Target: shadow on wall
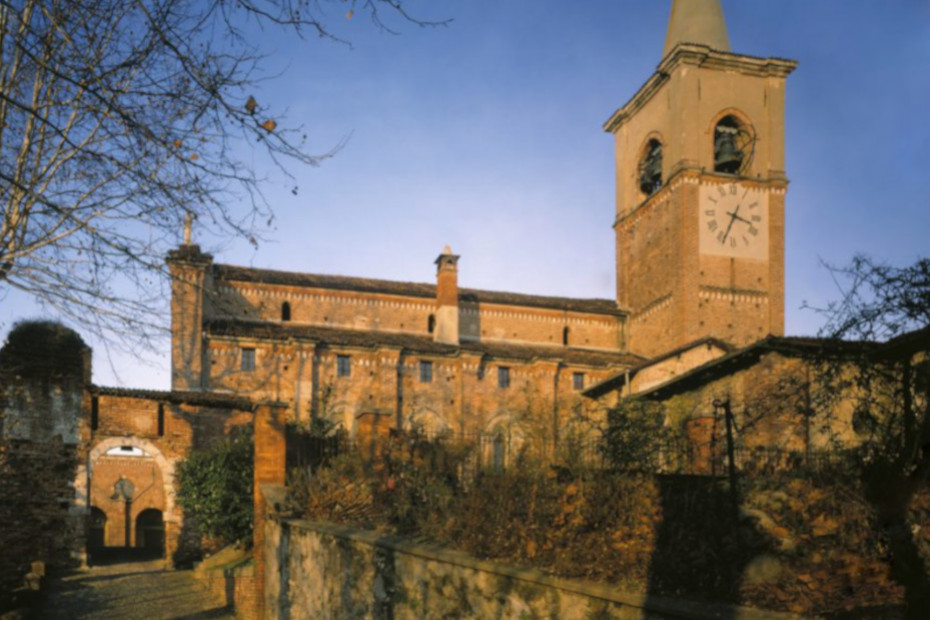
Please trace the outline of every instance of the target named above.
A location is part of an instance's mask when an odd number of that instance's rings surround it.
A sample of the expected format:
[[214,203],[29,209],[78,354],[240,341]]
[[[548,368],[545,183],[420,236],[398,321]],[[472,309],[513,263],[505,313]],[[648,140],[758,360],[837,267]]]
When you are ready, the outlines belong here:
[[[648,576],[648,592],[650,596],[661,597],[673,596],[682,598],[736,604],[740,603],[740,588],[747,569],[754,558],[764,558],[766,549],[764,538],[748,523],[740,523],[729,485],[725,480],[704,476],[675,476],[658,476],[662,517],[657,533]],[[734,612],[721,609],[720,619],[732,618]]]

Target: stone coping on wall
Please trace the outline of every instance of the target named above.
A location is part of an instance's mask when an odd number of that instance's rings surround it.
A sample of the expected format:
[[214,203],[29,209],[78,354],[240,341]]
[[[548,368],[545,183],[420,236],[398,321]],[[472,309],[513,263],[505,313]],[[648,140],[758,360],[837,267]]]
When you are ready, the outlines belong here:
[[553,577],[535,569],[519,568],[476,558],[466,553],[437,546],[414,542],[402,537],[335,524],[296,519],[281,518],[281,523],[292,528],[309,530],[317,533],[409,555],[430,561],[446,563],[473,570],[485,572],[512,579],[643,610],[659,614],[664,617],[689,620],[799,620],[803,617],[793,614],[731,605],[695,602],[673,599],[646,594],[622,592],[611,586],[586,581]]

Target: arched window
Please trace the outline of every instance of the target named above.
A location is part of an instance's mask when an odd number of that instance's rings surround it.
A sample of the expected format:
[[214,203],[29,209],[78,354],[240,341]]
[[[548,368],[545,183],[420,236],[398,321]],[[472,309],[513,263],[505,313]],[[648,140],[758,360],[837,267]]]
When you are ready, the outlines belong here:
[[291,308],[290,303],[286,301],[282,303],[281,310],[281,321],[291,321]]
[[500,431],[494,435],[492,442],[492,458],[491,463],[493,472],[502,472],[506,464],[507,450],[507,445],[502,433]]
[[428,333],[432,334],[433,333],[435,329],[435,325],[436,321],[435,316],[431,314],[428,318]]
[[662,176],[662,144],[656,139],[651,139],[647,144],[638,167],[639,183],[640,189],[645,196],[650,196],[660,189],[663,183]]
[[569,343],[570,329],[567,325],[563,328],[562,339],[562,344],[567,347]]
[[738,174],[747,168],[752,158],[754,144],[752,134],[744,124],[734,115],[727,115],[718,122],[714,131],[714,171],[730,174]]

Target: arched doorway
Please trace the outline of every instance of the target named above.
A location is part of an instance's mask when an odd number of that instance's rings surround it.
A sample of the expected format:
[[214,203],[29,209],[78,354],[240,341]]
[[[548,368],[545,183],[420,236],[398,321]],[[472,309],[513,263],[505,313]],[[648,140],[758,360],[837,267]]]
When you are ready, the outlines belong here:
[[105,512],[96,506],[92,506],[90,510],[90,519],[87,546],[90,553],[96,552],[102,549],[105,545],[106,535],[107,517]]
[[[103,553],[96,554],[98,560],[103,556],[131,556],[138,555],[144,550],[155,549],[159,557],[171,557],[176,551],[177,529],[180,519],[174,500],[173,488],[175,461],[166,459],[154,442],[131,436],[103,437],[91,450],[85,466],[74,486],[81,489],[91,505],[100,509],[107,517]],[[118,491],[117,486],[124,478],[133,484],[128,496]],[[140,528],[140,515],[152,509],[157,515],[150,513],[142,518]]]
[[136,536],[136,547],[144,551],[146,556],[157,557],[164,557],[165,549],[165,530],[162,512],[156,509],[145,509],[137,515],[135,524]]

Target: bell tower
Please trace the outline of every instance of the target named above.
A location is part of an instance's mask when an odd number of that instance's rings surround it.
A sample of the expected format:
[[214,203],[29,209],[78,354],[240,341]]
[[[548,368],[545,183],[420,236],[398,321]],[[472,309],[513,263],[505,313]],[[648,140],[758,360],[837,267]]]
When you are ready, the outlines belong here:
[[630,348],[635,353],[652,357],[706,337],[715,337],[740,347],[770,335],[784,333],[784,198],[788,182],[784,169],[784,115],[786,78],[798,64],[792,60],[753,57],[732,52],[720,0],[673,0],[664,54],[657,69],[636,94],[603,125],[615,138],[617,299],[620,306],[631,311]]

